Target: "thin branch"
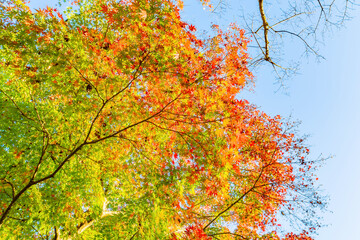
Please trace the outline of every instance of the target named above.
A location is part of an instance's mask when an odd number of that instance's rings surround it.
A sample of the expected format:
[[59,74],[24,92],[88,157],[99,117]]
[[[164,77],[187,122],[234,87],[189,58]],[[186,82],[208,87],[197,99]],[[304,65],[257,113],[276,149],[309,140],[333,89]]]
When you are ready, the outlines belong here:
[[[302,13],[298,13],[284,19],[268,27],[271,28],[272,28],[291,19],[300,15],[305,14],[310,14],[306,12],[300,12]],[[257,32],[264,26],[262,25],[255,31],[255,33],[259,33]]]
[[240,196],[236,201],[231,204],[226,208],[222,211],[216,215],[216,217],[211,220],[203,229],[204,231],[207,228],[223,214],[226,212],[239,202],[248,194],[254,189],[260,186],[256,186],[256,185],[260,178],[263,172],[263,167],[260,173],[254,183],[253,186]]
[[324,8],[320,0],[317,0],[318,3],[321,9],[321,13],[323,13],[326,21],[327,21],[327,16]]
[[90,86],[91,84],[92,89],[93,87],[97,93],[98,97],[102,100],[103,103],[104,101],[104,100],[101,96],[98,90],[95,85],[91,83],[91,81],[86,78],[75,66],[75,65],[72,64],[72,66],[80,75]]
[[298,34],[285,30],[275,30],[277,31],[273,30],[277,33],[285,33],[295,36],[301,40],[307,47],[309,49],[317,56],[322,58],[325,59],[325,58],[317,53],[318,52],[314,50],[307,42],[307,41]]
[[175,133],[181,136],[183,140],[187,143],[189,142],[182,136],[184,135],[188,137],[200,146],[200,147],[204,152],[206,156],[209,156],[207,149],[193,137],[188,134],[184,132],[182,132],[172,129],[162,127],[150,121],[146,121],[149,123],[160,129],[167,131],[170,131]]
[[138,74],[140,68],[143,63],[149,55],[150,54],[150,50],[141,61],[140,59],[140,62],[135,72],[134,73],[133,78],[127,85],[105,101],[103,101],[103,103],[101,107],[97,113],[91,124],[87,135],[85,139],[85,143],[87,141],[92,131],[94,125],[96,121],[99,117],[102,111],[108,103],[114,99],[116,97],[127,89],[141,74]]
[[17,104],[4,90],[0,88],[0,92],[4,94],[14,105],[18,110],[22,116],[23,116],[29,120],[34,121],[36,123],[38,122],[34,119],[30,117],[23,111],[22,110]]
[[15,188],[13,184],[9,181],[6,179],[4,179],[5,182],[11,186],[12,192],[12,198],[14,198],[15,194]]
[[159,111],[152,115],[147,118],[133,124],[131,124],[111,134],[93,141],[83,143],[86,145],[92,144],[108,139],[116,136],[122,132],[126,130],[141,124],[150,120],[155,117],[156,117],[162,113],[166,108],[174,102],[180,97],[181,93],[178,96],[169,102],[161,109]]
[[134,238],[137,234],[139,231],[138,229],[130,238],[129,240],[135,239]]

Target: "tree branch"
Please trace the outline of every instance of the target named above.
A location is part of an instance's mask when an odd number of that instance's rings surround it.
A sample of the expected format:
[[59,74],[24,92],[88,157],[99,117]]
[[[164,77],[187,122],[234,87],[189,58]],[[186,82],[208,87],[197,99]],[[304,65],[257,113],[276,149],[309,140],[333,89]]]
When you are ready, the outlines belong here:
[[269,25],[267,21],[263,5],[263,0],[258,0],[259,4],[259,9],[262,21],[262,25],[264,33],[265,50],[265,54],[264,57],[265,61],[269,61],[270,59],[269,52],[269,48],[268,33]]

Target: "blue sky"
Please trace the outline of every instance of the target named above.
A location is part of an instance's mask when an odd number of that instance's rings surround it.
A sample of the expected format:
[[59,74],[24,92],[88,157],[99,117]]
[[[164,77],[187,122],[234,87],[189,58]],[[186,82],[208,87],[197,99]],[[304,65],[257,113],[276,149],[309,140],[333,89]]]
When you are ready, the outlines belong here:
[[[334,155],[319,172],[320,181],[326,193],[330,195],[329,210],[334,211],[324,216],[329,226],[320,230],[319,235],[316,239],[323,240],[339,239],[344,240],[353,240],[359,238],[358,230],[360,210],[359,200],[360,196],[359,188],[360,182],[360,158],[359,154],[360,144],[360,63],[359,59],[360,53],[360,35],[359,31],[360,21],[360,9],[356,9],[351,12],[353,19],[346,23],[346,28],[335,30],[325,38],[325,45],[320,48],[322,54],[326,59],[319,63],[313,58],[305,59],[301,62],[299,74],[286,82],[287,94],[282,91],[275,92],[279,86],[275,84],[275,77],[266,65],[254,73],[256,77],[256,85],[253,92],[242,92],[240,96],[259,106],[261,110],[269,114],[287,116],[292,115],[293,119],[297,119],[302,121],[300,128],[302,133],[311,135],[308,142],[311,146],[313,158],[320,154],[329,155]],[[239,21],[241,11],[247,13],[256,6],[256,1],[245,6],[246,11],[238,8],[236,1],[226,14],[216,16],[204,11],[200,5],[192,0],[185,3],[185,11],[183,15],[188,22],[196,25],[200,29],[206,29],[212,21],[225,24],[231,21]],[[54,5],[55,1],[51,2],[38,0],[32,0],[32,6],[44,6],[48,4]],[[287,55],[291,57],[297,52],[290,47]]]

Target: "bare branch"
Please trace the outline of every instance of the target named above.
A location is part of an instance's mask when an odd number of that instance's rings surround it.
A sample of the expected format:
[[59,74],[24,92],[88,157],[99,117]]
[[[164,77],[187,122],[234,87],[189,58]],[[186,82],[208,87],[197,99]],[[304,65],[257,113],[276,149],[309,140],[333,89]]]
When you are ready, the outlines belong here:
[[266,18],[263,5],[263,0],[259,0],[259,9],[262,21],[262,25],[264,33],[265,50],[265,54],[264,57],[265,61],[269,61],[270,59],[269,52],[269,48],[268,33],[269,25]]
[[318,52],[314,50],[307,42],[307,41],[298,34],[285,30],[273,30],[277,33],[285,33],[295,36],[301,40],[306,46],[309,49],[317,56],[321,58],[325,59],[325,58],[317,53]]

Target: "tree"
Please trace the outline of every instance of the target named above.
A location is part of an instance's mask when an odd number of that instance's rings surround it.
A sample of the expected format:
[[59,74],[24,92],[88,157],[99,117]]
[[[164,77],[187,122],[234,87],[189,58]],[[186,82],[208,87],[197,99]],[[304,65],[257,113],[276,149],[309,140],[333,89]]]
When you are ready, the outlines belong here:
[[[356,3],[350,0],[303,0],[273,1],[259,0],[248,2],[235,1],[231,7],[232,9],[239,6],[247,10],[244,12],[239,12],[239,21],[242,20],[242,27],[246,29],[252,41],[252,59],[251,63],[253,70],[264,63],[268,63],[273,69],[277,78],[282,83],[285,79],[290,77],[298,71],[299,59],[302,55],[309,56],[316,56],[317,59],[324,59],[319,48],[319,44],[324,39],[324,35],[328,35],[334,28],[339,28],[344,27],[344,23],[350,19],[349,12]],[[210,6],[211,11],[216,13],[223,14],[228,8],[232,0],[199,0],[204,4]],[[297,56],[293,53],[289,54],[289,49],[298,49]],[[253,12],[249,11],[249,6],[257,10]]]
[[[73,1],[75,8],[66,12],[66,16],[56,9],[48,8],[32,11],[24,2],[13,0],[1,4],[0,45],[1,66],[0,101],[1,106],[0,137],[0,235],[2,239],[281,239],[308,239],[319,225],[316,220],[317,209],[323,207],[324,203],[314,187],[316,162],[307,160],[308,150],[296,133],[294,124],[281,121],[279,116],[272,118],[244,100],[237,99],[236,95],[253,78],[248,69],[247,41],[243,30],[234,25],[226,33],[215,25],[213,37],[201,40],[195,36],[195,27],[180,20],[178,3],[163,0]],[[282,215],[293,218],[299,228],[289,233],[276,222]]]

